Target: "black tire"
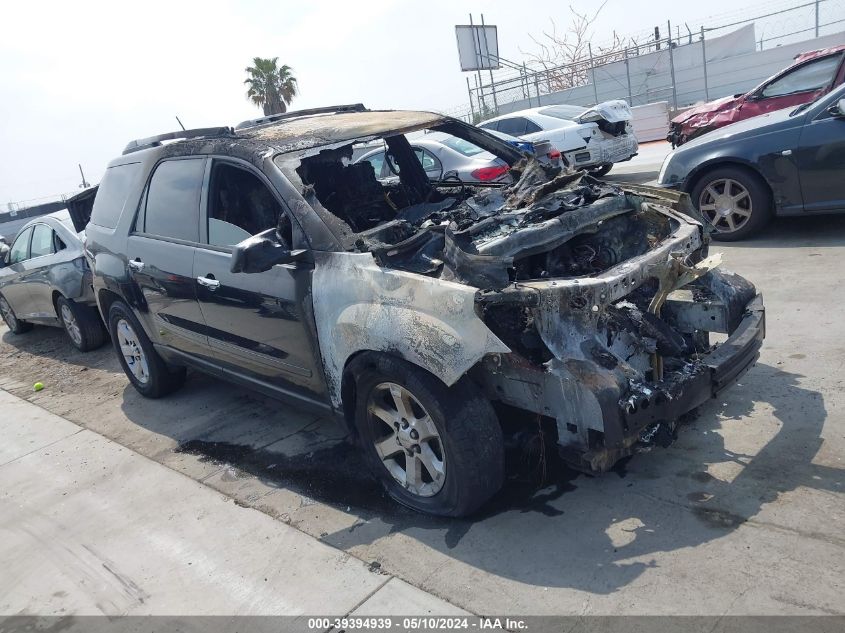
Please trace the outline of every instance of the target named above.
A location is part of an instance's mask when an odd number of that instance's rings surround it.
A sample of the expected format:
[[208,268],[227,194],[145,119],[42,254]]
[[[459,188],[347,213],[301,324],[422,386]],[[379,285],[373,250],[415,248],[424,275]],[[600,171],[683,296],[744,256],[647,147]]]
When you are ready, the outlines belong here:
[[11,306],[4,297],[0,294],[0,312],[4,321],[11,332],[15,334],[22,334],[30,331],[33,327],[33,325],[17,318]]
[[[354,417],[357,435],[367,462],[390,496],[400,503],[418,511],[430,514],[457,517],[471,514],[500,489],[504,480],[504,452],[502,432],[492,406],[475,386],[465,378],[450,389],[429,373],[401,359],[384,355],[370,355],[352,364],[349,368],[356,380]],[[390,439],[390,427],[369,413],[370,398],[378,396],[385,383],[398,385],[405,389],[433,422],[439,436],[435,441],[439,444],[445,476],[438,491],[428,496],[413,493],[401,485],[388,469],[388,459],[382,460],[376,449],[376,441],[385,441],[378,429],[386,429]],[[405,450],[400,447],[393,461],[407,465]]]
[[[107,334],[103,323],[97,310],[91,306],[77,303],[60,295],[56,300],[57,315],[73,345],[83,352],[99,348],[105,342]],[[66,319],[67,314],[70,318]]]
[[[173,367],[168,365],[156,351],[141,325],[128,306],[121,301],[115,301],[109,311],[109,332],[120,363],[129,380],[140,394],[149,398],[160,398],[180,388],[184,383],[186,375],[186,367]],[[145,362],[144,380],[139,378],[130,366],[121,348],[121,342],[125,332],[124,325],[128,327],[135,339],[134,344]]]
[[607,163],[594,167],[588,168],[588,172],[590,176],[597,177],[601,177],[609,173],[613,167],[613,163]]
[[[697,181],[690,194],[693,203],[703,217],[709,221],[715,230],[710,234],[713,239],[719,241],[735,241],[742,240],[761,231],[770,221],[773,215],[773,206],[771,192],[761,177],[749,169],[731,166],[712,169],[701,176]],[[747,209],[737,208],[736,213],[730,213],[735,229],[729,226],[727,216],[721,217],[716,210],[710,211],[707,207],[712,206],[716,208],[716,204],[704,204],[715,200],[712,195],[713,191],[724,195],[727,181],[732,181],[746,190],[748,196],[740,205],[750,204]],[[740,212],[748,212],[748,218],[736,214]],[[739,194],[739,189],[732,188],[730,192]],[[737,218],[744,218],[742,223],[737,222]]]

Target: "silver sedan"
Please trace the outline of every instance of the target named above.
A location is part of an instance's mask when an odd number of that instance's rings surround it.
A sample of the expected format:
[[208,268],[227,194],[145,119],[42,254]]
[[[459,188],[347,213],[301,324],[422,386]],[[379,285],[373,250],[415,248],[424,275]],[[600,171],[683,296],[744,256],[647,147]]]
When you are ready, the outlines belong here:
[[[509,167],[504,161],[470,142],[447,134],[437,132],[428,134],[423,137],[408,139],[429,178],[436,181],[456,178],[465,183],[480,182],[494,183],[509,180]],[[398,168],[385,151],[384,146],[367,152],[354,162],[369,161],[375,171],[376,178],[381,181],[398,179]]]
[[94,300],[90,271],[84,257],[82,235],[76,232],[66,210],[33,219],[23,227],[0,262],[0,314],[12,333],[21,334],[31,329],[34,323],[64,328],[73,344],[83,352],[101,346],[106,341],[106,333]]

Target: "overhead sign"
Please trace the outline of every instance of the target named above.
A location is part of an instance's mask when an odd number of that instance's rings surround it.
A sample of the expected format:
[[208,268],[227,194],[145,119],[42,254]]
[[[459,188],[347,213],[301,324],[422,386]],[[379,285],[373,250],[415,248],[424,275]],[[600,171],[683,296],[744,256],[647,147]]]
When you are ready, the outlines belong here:
[[497,34],[497,27],[492,25],[455,25],[459,57],[462,71],[493,70],[500,68]]

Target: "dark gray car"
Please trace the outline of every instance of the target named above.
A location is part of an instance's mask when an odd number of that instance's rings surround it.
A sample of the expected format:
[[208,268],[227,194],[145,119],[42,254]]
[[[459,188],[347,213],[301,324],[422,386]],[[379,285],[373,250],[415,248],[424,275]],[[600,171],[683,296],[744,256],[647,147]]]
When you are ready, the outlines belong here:
[[68,212],[62,211],[34,219],[23,227],[0,263],[0,313],[10,330],[17,335],[29,331],[34,323],[64,328],[73,344],[83,352],[101,346],[106,341],[106,332],[96,309],[91,282],[91,273],[85,260],[81,235],[74,230]]

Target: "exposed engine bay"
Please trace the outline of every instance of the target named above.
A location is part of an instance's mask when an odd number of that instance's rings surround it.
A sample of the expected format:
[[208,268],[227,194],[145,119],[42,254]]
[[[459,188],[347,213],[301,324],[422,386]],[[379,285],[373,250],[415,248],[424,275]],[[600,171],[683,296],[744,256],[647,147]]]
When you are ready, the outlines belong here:
[[[525,157],[511,162],[511,183],[497,188],[427,179],[403,133],[383,139],[399,171],[399,182],[379,183],[369,162],[350,164],[352,144],[323,149],[280,165],[291,180],[301,182],[302,195],[332,229],[350,253],[370,254],[380,269],[406,273],[407,293],[414,293],[420,278],[454,282],[474,290],[474,313],[496,338],[495,354],[487,351],[468,371],[492,400],[507,408],[507,415],[546,423],[555,434],[562,453],[572,465],[593,472],[604,471],[643,444],[674,435],[676,418],[715,394],[754,364],[764,333],[762,302],[753,285],[737,275],[719,270],[719,256],[708,257],[708,237],[685,196],[637,187],[621,187]],[[446,376],[443,341],[410,341],[415,355]],[[710,345],[711,331],[732,336],[720,349]],[[404,297],[391,288],[389,302],[402,303]],[[448,336],[433,328],[427,337]],[[458,134],[459,129],[446,125],[442,131]]]

